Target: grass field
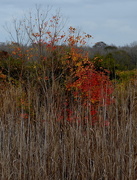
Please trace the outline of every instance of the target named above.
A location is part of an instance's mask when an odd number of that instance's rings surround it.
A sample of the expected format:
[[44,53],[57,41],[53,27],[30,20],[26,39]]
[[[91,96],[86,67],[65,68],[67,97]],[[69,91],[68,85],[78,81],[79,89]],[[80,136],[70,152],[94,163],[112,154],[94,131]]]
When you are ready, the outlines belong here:
[[[40,106],[40,95],[36,92],[35,88],[28,88],[26,94],[27,100],[34,103],[32,105],[28,105],[27,117],[23,115],[23,105],[19,109],[18,101],[18,97],[22,96],[23,92],[23,88],[21,86],[17,87],[12,86],[1,88],[0,94],[1,98],[0,107],[0,179],[4,180],[81,180],[133,180],[137,178],[137,98],[137,93],[136,84],[130,83],[125,87],[121,86],[115,89],[114,95],[115,103],[103,108],[99,113],[100,121],[109,121],[109,125],[106,126],[100,125],[91,126],[88,122],[84,125],[79,123],[71,123],[65,120],[58,122],[57,114],[62,108],[57,100],[54,100],[50,91],[42,97],[44,100],[44,96],[48,97],[48,101]],[[82,119],[82,115],[79,104],[75,110],[75,114]],[[31,106],[33,106],[35,113],[31,115]],[[64,98],[63,95],[58,95],[59,100]]]

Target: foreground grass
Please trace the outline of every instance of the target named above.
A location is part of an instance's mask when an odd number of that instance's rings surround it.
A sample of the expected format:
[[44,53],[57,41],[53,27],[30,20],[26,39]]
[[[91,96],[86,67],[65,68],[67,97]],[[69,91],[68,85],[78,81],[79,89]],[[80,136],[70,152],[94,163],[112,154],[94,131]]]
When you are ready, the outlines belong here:
[[[28,179],[37,180],[84,180],[117,180],[136,179],[137,157],[137,103],[137,92],[135,84],[130,84],[125,88],[121,88],[117,89],[114,95],[115,97],[115,103],[99,112],[100,118],[101,121],[110,120],[110,126],[95,126],[93,127],[89,124],[84,125],[76,124],[71,124],[67,121],[59,122],[57,120],[57,113],[61,108],[57,100],[51,97],[51,93],[43,95],[43,100],[45,95],[49,100],[41,105],[39,104],[40,96],[36,93],[35,89],[28,88],[27,93],[28,102],[33,100],[33,108],[35,112],[33,115],[29,110],[27,119],[20,116],[20,114],[24,111],[23,106],[19,108],[18,101],[18,97],[22,96],[24,90],[20,87],[16,88],[12,86],[1,90],[0,95],[0,179],[3,180],[9,179],[10,180],[24,180]],[[79,109],[75,109],[77,116],[82,118]],[[63,96],[58,97],[63,99]]]

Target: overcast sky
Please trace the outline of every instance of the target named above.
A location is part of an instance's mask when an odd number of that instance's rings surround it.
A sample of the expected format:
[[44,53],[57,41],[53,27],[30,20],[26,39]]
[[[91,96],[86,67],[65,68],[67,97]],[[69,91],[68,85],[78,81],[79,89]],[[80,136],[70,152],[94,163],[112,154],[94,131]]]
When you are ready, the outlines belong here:
[[68,19],[67,22],[66,27],[72,26],[78,28],[87,33],[92,35],[93,37],[92,41],[92,45],[97,42],[102,41],[109,45],[112,44],[119,46],[129,45],[137,40],[137,0],[36,0],[0,0],[0,42],[7,41],[9,40],[8,34],[3,27],[5,23],[9,23],[12,22],[13,17],[21,18],[23,16],[24,12],[28,12],[28,10],[34,10],[36,4],[41,4],[43,9],[47,7],[48,5],[52,5],[54,10],[61,8],[60,9],[61,13],[63,17]]

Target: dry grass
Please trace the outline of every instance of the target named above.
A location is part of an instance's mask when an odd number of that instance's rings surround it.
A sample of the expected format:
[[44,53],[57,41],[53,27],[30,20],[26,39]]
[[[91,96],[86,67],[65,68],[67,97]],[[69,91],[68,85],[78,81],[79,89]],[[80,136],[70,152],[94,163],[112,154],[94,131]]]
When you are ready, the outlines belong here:
[[[21,87],[16,88],[14,87],[10,87],[0,91],[0,179],[3,180],[78,180],[120,180],[137,179],[137,119],[137,91],[135,86],[130,85],[125,89],[118,89],[115,93],[115,104],[108,107],[101,112],[100,117],[105,120],[106,116],[110,121],[110,126],[106,127],[99,126],[91,127],[88,123],[86,126],[80,125],[72,125],[65,121],[61,123],[56,121],[57,117],[57,113],[61,108],[58,101],[51,97],[50,93],[42,96],[49,96],[48,101],[44,103],[40,106],[40,98],[35,89],[28,88],[26,95],[27,100],[33,103],[33,108],[35,113],[31,114],[30,109],[28,119],[21,118],[19,113],[23,112],[23,107],[19,108],[18,101],[18,97],[22,96],[23,92]],[[77,116],[82,116],[79,109],[76,109]],[[58,97],[63,99],[63,96]]]

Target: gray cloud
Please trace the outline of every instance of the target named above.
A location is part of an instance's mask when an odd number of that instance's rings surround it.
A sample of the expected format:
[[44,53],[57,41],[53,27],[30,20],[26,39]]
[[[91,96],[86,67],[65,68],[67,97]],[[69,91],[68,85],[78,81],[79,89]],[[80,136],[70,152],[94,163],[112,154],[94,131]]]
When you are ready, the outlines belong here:
[[[64,17],[68,17],[70,19],[66,25],[68,28],[70,25],[81,28],[84,31],[94,36],[93,43],[99,41],[103,41],[109,44],[114,43],[112,44],[121,45],[128,44],[132,42],[137,40],[137,34],[136,36],[137,27],[136,23],[137,15],[136,7],[137,7],[137,0],[114,0],[116,1],[108,0],[52,0],[40,0],[39,2],[36,0],[1,0],[1,4],[0,9],[1,14],[0,27],[6,22],[12,22],[12,16],[16,17],[21,18],[23,14],[29,10],[34,9],[36,4],[42,4],[42,8],[47,7],[48,4],[53,6],[53,11],[60,7],[61,13]],[[4,41],[7,36],[3,29],[1,27],[0,33],[0,41]]]

